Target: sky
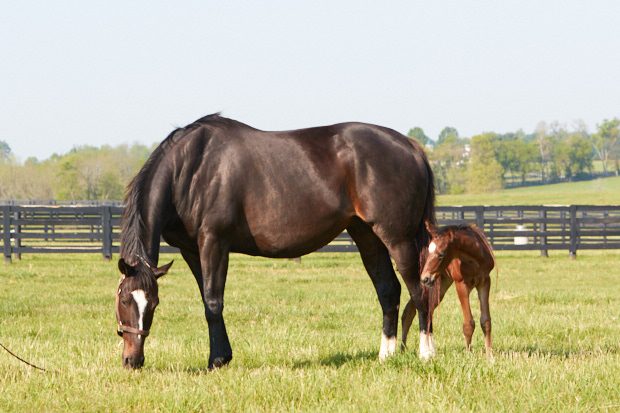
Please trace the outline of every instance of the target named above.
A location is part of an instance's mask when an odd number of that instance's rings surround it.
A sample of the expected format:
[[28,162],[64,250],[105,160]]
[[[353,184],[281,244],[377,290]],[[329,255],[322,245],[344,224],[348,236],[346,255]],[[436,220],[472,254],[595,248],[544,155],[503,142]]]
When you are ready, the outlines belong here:
[[284,130],[349,121],[362,121],[387,126],[404,133],[416,125],[434,139],[445,125],[455,127],[463,137],[485,132],[533,131],[540,121],[557,121],[570,127],[581,119],[593,132],[602,119],[620,117],[620,4],[617,0],[387,1],[338,0],[294,1],[63,1],[0,1],[0,140],[6,141],[20,161],[32,156],[44,159],[55,153],[65,153],[75,146],[132,143],[152,144],[163,140],[174,127],[183,126],[208,113],[222,111],[224,115],[265,130]]

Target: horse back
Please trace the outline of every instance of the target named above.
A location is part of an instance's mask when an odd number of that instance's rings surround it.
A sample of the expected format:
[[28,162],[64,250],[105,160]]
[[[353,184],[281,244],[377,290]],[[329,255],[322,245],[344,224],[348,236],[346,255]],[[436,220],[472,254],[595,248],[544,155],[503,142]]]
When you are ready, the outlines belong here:
[[264,132],[234,121],[206,123],[188,133],[176,146],[170,160],[173,197],[177,213],[190,236],[196,237],[201,228],[225,234],[230,238],[233,251],[272,256],[294,256],[309,252],[326,244],[348,226],[355,215],[367,222],[385,222],[385,227],[394,226],[412,231],[419,226],[420,215],[418,202],[427,197],[429,173],[423,151],[405,137],[390,129],[362,123],[348,123],[282,132]]

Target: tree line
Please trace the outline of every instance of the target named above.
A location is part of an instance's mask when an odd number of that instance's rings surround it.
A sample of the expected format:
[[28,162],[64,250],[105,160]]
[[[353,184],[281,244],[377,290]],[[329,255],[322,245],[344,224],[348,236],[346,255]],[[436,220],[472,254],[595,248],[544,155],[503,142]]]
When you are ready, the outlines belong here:
[[146,160],[153,148],[140,144],[96,147],[90,146],[77,147],[63,155],[54,154],[48,159],[41,161],[33,157],[27,159],[22,163],[16,160],[6,142],[0,141],[0,199],[33,200],[55,199],[60,200],[118,200],[123,198],[125,187]]
[[[411,128],[407,136],[420,142],[429,156],[436,178],[436,186],[439,193],[489,192],[507,187],[539,183],[547,183],[591,177],[595,172],[595,161],[600,167],[600,175],[620,174],[620,119],[615,118],[598,123],[596,132],[590,134],[583,123],[578,123],[571,129],[557,123],[540,123],[534,132],[528,134],[521,131],[500,134],[491,132],[479,134],[469,138],[461,137],[454,127],[445,127],[435,139],[429,138],[420,127]],[[154,148],[139,144],[100,147],[88,146],[77,147],[63,155],[54,154],[50,158],[41,161],[33,157],[20,162],[15,159],[8,144],[0,139],[0,199],[12,199],[23,200],[31,199],[84,200],[118,200],[123,198],[125,187],[146,160]]]
[[[484,133],[467,138],[460,137],[458,131],[452,127],[447,127],[442,130],[436,140],[430,139],[419,126],[409,130],[408,136],[419,141],[426,149],[436,177],[436,186],[439,193],[450,193],[455,194],[467,192],[475,193],[492,191],[504,188],[532,184],[542,184],[588,178],[597,175],[620,175],[620,119],[614,118],[600,123],[594,133],[588,133],[586,126],[580,122],[570,129],[556,122],[550,124],[540,123],[534,132],[527,134],[522,131],[501,134],[492,132]],[[595,171],[595,161],[600,165],[600,171]]]

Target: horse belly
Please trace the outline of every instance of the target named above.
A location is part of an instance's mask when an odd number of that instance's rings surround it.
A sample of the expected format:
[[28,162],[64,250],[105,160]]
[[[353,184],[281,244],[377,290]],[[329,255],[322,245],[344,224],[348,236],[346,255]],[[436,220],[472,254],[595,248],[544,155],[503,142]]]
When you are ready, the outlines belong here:
[[261,215],[254,216],[250,214],[247,218],[249,234],[253,242],[244,244],[253,246],[252,251],[238,251],[256,255],[287,258],[298,257],[317,250],[330,242],[345,229],[350,220],[350,213],[346,212],[348,208],[330,208],[325,205],[317,205],[315,200],[314,204],[309,202],[291,205],[273,205]]

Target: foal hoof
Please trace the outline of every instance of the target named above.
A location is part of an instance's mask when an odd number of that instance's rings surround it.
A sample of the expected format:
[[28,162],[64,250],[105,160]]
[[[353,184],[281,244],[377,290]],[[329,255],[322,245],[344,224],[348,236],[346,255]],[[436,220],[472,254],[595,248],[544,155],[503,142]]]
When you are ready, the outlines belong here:
[[209,369],[211,370],[218,369],[225,366],[226,365],[232,360],[232,355],[228,356],[224,356],[215,358],[209,362]]

